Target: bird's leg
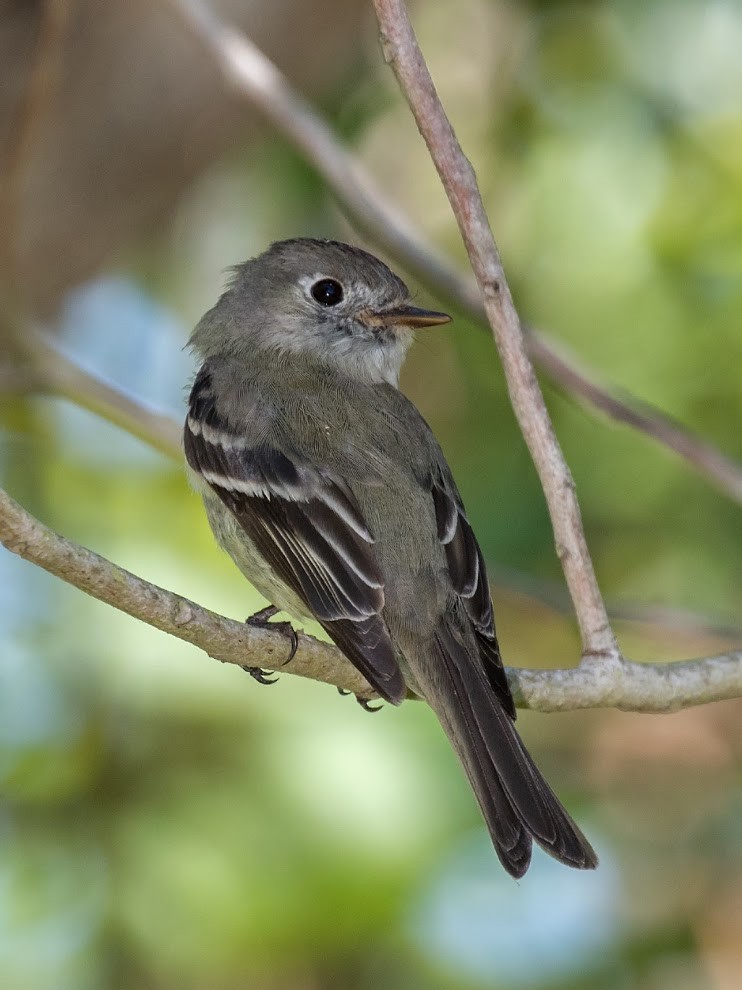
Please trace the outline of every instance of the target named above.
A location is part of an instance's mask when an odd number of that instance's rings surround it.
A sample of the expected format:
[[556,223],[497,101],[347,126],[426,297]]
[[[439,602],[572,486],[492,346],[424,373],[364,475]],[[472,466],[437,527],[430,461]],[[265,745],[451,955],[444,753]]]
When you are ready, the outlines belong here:
[[[298,647],[298,635],[289,622],[270,623],[270,619],[280,610],[276,606],[270,605],[246,618],[246,624],[259,628],[267,628],[274,629],[289,637],[291,645],[289,656],[281,666],[285,666],[293,659]],[[277,682],[277,678],[268,677],[266,671],[259,667],[244,666],[243,669],[260,684],[273,684]]]

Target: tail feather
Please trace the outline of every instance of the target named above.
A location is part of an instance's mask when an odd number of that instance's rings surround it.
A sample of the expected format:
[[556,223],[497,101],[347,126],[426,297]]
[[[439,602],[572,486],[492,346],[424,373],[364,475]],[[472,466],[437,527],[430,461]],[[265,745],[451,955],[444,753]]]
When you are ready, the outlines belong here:
[[555,858],[573,867],[587,869],[597,866],[597,858],[590,844],[570,817],[546,782],[522,743],[511,718],[494,693],[481,666],[462,635],[449,624],[441,623],[434,638],[435,669],[424,688],[426,696],[458,754],[482,810],[497,853],[504,867],[515,877],[523,876],[530,862],[532,838]]
[[[489,829],[498,858],[509,873],[517,878],[523,876],[530,865],[532,849],[532,838],[500,783],[499,778],[486,772],[490,762],[482,737],[472,732],[459,707],[453,715],[453,721],[449,720],[446,711],[441,707],[438,712],[439,720],[447,735],[451,739],[460,758],[470,784],[478,800]],[[461,740],[465,745],[459,745],[457,740]]]

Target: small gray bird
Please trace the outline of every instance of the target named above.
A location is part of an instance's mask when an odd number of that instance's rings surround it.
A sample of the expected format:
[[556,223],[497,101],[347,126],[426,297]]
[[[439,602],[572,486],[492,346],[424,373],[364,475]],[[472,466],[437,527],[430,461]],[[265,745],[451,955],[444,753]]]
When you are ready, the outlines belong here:
[[399,371],[416,328],[447,323],[451,317],[410,305],[408,288],[386,265],[365,251],[334,241],[298,239],[273,244],[264,254],[237,267],[227,291],[197,325],[190,342],[203,361],[192,388],[184,434],[185,454],[216,538],[253,585],[273,604],[262,616],[282,610],[298,618],[314,617],[383,699],[398,705],[409,690],[427,700],[455,749],[478,800],[499,859],[510,874],[520,878],[530,865],[533,838],[555,859],[577,868],[595,868],[597,856],[541,775],[514,729],[516,712],[499,651],[484,560],[443,453],[423,417],[398,388]]

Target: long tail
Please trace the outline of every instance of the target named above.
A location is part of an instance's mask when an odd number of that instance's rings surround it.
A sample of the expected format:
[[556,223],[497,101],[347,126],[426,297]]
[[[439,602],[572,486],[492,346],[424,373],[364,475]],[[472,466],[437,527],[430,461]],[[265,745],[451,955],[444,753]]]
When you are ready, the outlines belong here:
[[425,694],[460,758],[481,808],[497,853],[505,869],[515,877],[522,877],[530,864],[533,839],[557,860],[575,868],[590,869],[597,865],[596,853],[563,807],[539,771],[520,739],[512,720],[493,691],[478,658],[467,649],[466,640],[447,624],[440,625],[434,639],[435,669],[427,671]]

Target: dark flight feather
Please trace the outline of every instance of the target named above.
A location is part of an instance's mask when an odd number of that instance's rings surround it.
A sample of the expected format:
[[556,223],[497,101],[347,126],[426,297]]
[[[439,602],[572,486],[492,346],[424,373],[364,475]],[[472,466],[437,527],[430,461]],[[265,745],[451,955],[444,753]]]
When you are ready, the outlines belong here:
[[346,483],[271,448],[251,448],[230,432],[228,424],[219,417],[211,394],[208,372],[202,371],[194,384],[184,435],[185,454],[191,468],[203,477],[232,513],[269,565],[294,592],[381,696],[397,705],[407,693],[388,629],[381,615],[384,604],[384,583],[373,550],[373,538]]
[[[493,694],[483,672],[469,655],[462,635],[445,617],[439,625],[434,642],[437,676],[427,687],[426,696],[433,707],[457,752],[477,797],[498,855],[505,868],[515,877],[523,876],[530,863],[531,836],[553,857],[574,867],[588,869],[596,866],[597,858],[589,843],[562,806],[538,770],[516,732],[513,721]],[[455,707],[445,704],[446,691],[454,692],[458,703]]]
[[436,516],[438,537],[444,547],[452,588],[460,598],[474,629],[480,658],[491,687],[509,715],[515,720],[516,711],[505,673],[495,632],[489,584],[484,561],[475,536],[466,516],[460,497],[447,470],[447,465],[442,464],[440,476],[434,480],[431,490]]

